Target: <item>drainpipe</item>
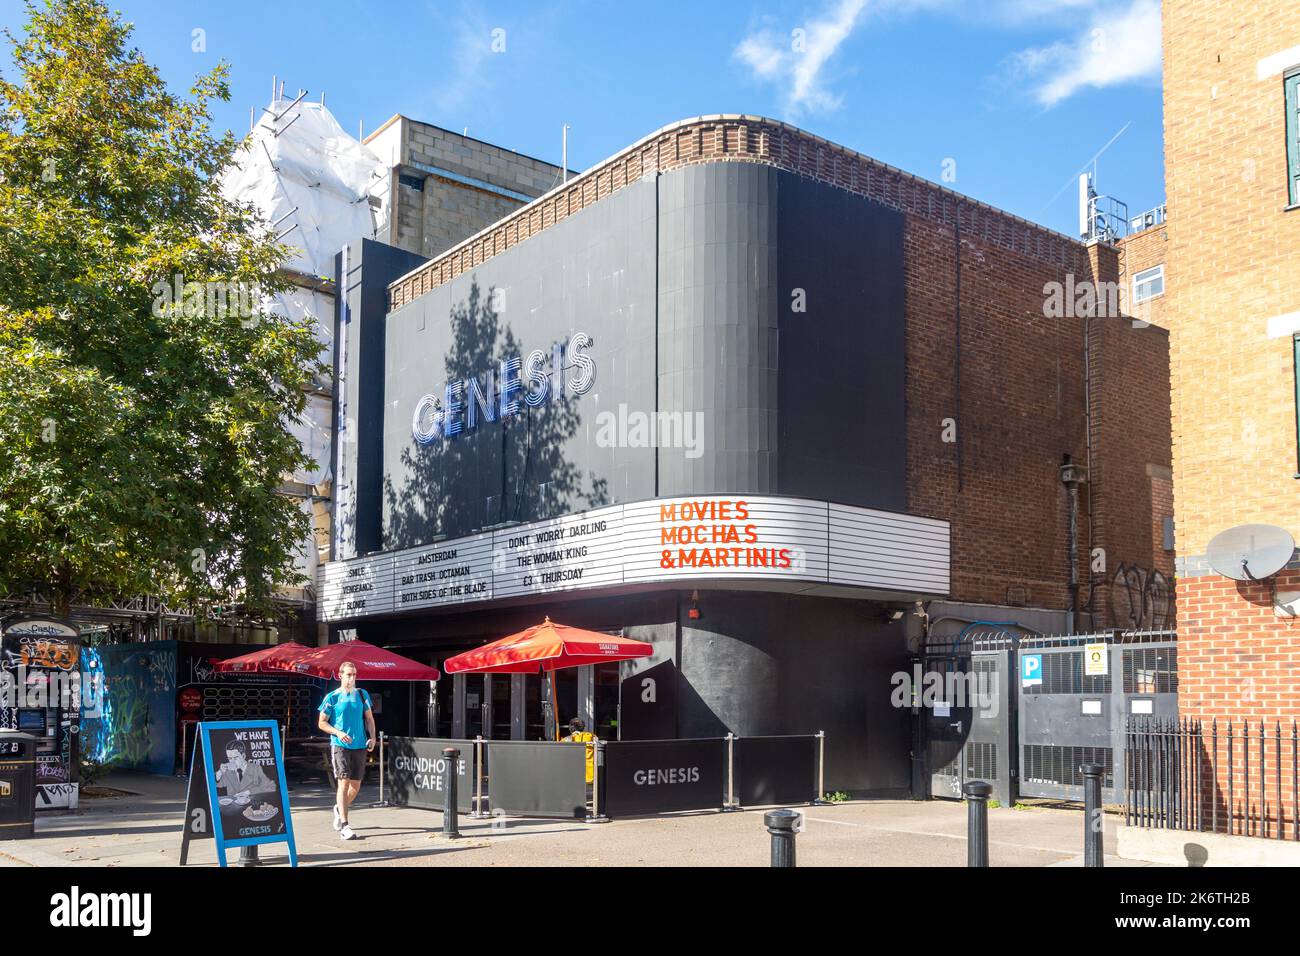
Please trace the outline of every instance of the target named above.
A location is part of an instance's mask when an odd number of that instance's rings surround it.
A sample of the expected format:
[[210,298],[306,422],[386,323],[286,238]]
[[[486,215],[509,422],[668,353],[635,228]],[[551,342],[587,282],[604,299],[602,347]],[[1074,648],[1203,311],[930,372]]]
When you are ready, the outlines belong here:
[[1069,454],[1065,454],[1060,469],[1060,480],[1066,486],[1069,496],[1069,528],[1067,546],[1067,564],[1069,571],[1070,602],[1067,620],[1067,633],[1072,634],[1076,632],[1076,620],[1079,610],[1078,533],[1079,485],[1086,482],[1086,469],[1073,463]]
[[[1085,471],[1092,468],[1094,463],[1092,386],[1093,382],[1093,370],[1091,358],[1091,314],[1084,317],[1084,340],[1083,344],[1084,380],[1085,448]],[[1089,615],[1089,630],[1095,630],[1096,617],[1094,604],[1095,584],[1091,569],[1091,562],[1095,544],[1095,524],[1093,518],[1095,514],[1093,497],[1094,491],[1089,482],[1087,490],[1087,502],[1089,513],[1088,555],[1089,565],[1089,596],[1087,604]]]

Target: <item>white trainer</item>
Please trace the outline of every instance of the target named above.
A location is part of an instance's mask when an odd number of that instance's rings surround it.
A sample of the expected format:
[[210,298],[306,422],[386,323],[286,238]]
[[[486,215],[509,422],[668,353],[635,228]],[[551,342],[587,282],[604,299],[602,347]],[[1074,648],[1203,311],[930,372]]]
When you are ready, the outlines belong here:
[[344,823],[340,831],[340,835],[343,840],[352,840],[358,838],[349,825]]
[[340,831],[343,825],[342,818],[337,804],[332,807],[333,813],[333,817],[332,826],[335,831]]

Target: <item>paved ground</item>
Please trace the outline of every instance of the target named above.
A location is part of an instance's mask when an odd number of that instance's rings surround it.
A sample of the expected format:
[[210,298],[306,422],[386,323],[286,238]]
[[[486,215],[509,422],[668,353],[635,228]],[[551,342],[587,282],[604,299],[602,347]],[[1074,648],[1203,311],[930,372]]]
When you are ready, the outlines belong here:
[[[593,824],[571,821],[509,819],[497,822],[461,817],[462,839],[449,842],[440,836],[441,814],[427,810],[369,807],[378,796],[375,787],[364,788],[352,824],[362,839],[345,844],[331,828],[332,794],[320,786],[300,785],[290,795],[301,865],[575,866],[592,865],[683,866],[767,866],[769,846],[760,811],[691,814]],[[0,866],[171,866],[179,863],[179,836],[184,800],[184,780],[131,774],[110,775],[102,785],[133,792],[128,796],[86,799],[76,813],[38,814],[36,839],[0,842]],[[808,866],[965,866],[965,805],[954,802],[860,801],[824,807],[805,807],[806,827],[798,838],[798,863]],[[1079,866],[1082,862],[1083,819],[1080,810],[1053,808],[996,808],[989,811],[990,853],[993,866]],[[191,844],[190,865],[216,865],[213,844],[208,841]],[[283,860],[286,852],[279,846],[262,848],[263,860]],[[1106,820],[1106,845],[1113,848],[1116,817]],[[1107,866],[1146,866],[1107,856]]]

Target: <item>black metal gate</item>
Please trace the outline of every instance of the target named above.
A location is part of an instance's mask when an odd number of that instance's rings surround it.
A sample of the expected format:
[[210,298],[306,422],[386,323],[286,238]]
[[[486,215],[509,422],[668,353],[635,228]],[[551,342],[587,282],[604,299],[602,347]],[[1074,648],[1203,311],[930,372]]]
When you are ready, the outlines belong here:
[[994,785],[994,797],[1008,804],[1013,800],[1016,765],[1014,696],[1011,677],[1015,646],[1015,636],[1002,632],[944,638],[927,644],[921,657],[914,660],[912,711],[919,725],[918,742],[922,766],[921,782],[927,796],[960,799],[962,785],[969,780],[984,780]]
[[1021,638],[1017,652],[1017,677],[1020,768],[1019,792],[1021,796],[1082,800],[1083,792],[1082,763],[1098,763],[1107,768],[1103,780],[1103,801],[1124,801],[1123,775],[1126,719],[1132,716],[1177,717],[1177,654],[1173,631],[1152,632],[1109,632],[1066,636]]
[[1126,721],[1130,716],[1172,719],[1177,716],[1177,652],[1174,631],[1106,632],[1059,636],[1021,635],[1012,630],[987,627],[953,637],[931,638],[913,663],[911,708],[916,722],[914,792],[931,797],[960,798],[963,783],[979,778],[993,784],[995,798],[1009,805],[1022,796],[1081,801],[1083,795],[1080,765],[1093,762],[1104,765],[1103,800],[1122,803]]

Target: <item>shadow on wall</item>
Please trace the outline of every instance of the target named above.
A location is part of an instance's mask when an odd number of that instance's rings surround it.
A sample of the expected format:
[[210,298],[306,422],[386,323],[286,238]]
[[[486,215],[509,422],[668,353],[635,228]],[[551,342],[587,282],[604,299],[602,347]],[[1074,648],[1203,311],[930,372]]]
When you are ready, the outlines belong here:
[[[509,418],[483,423],[473,432],[421,445],[413,441],[400,454],[402,474],[396,487],[391,473],[384,476],[386,548],[399,549],[427,543],[438,533],[453,539],[501,522],[526,522],[608,504],[607,479],[582,474],[565,456],[566,445],[578,432],[582,420],[570,395],[536,408],[528,406],[519,392],[520,413]],[[493,304],[492,289],[485,298],[474,279],[468,297],[453,307],[449,320],[453,343],[445,361],[445,381],[468,380],[500,367],[500,360],[525,356],[510,327],[502,323]]]

